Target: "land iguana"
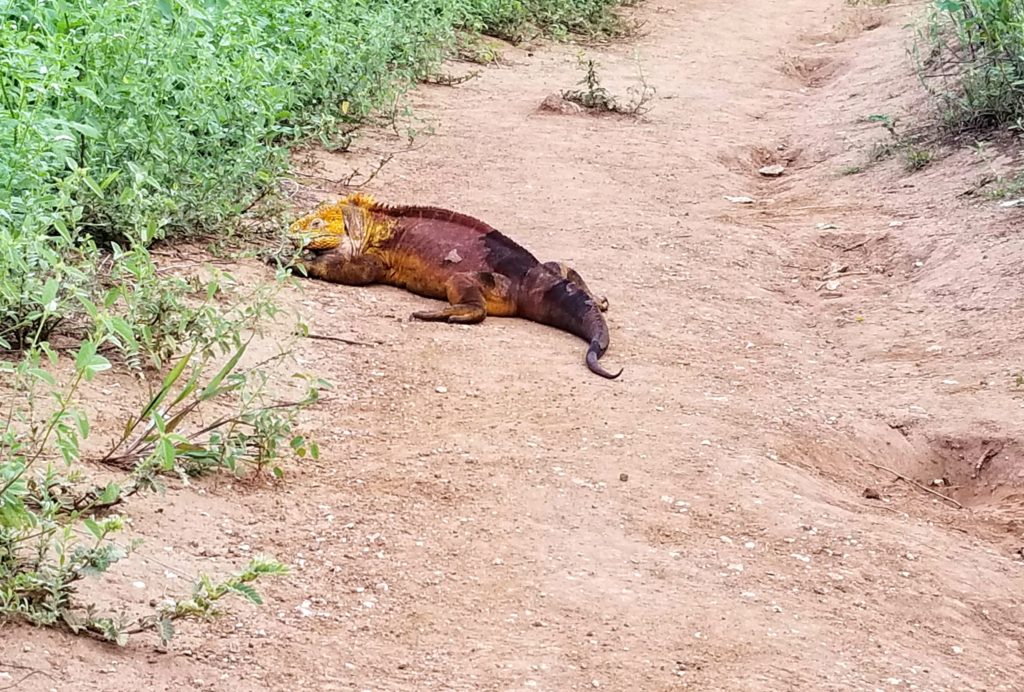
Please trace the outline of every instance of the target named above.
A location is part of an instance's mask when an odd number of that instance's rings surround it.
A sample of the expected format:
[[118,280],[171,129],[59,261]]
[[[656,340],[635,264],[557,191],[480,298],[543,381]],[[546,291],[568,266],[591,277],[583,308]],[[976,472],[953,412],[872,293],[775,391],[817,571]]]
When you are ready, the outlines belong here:
[[540,262],[534,255],[486,223],[463,214],[428,206],[395,206],[381,204],[359,192],[333,203],[325,202],[289,226],[289,235],[296,244],[305,243],[303,256],[297,262],[309,277],[347,285],[385,284],[401,288],[425,297],[448,300],[449,306],[439,310],[412,313],[415,320],[479,323],[488,315],[524,318],[567,331],[589,342],[585,363],[593,373],[615,380],[622,372],[611,374],[597,362],[609,347],[609,331],[602,313],[609,307],[606,299],[594,295],[576,271],[561,262]]

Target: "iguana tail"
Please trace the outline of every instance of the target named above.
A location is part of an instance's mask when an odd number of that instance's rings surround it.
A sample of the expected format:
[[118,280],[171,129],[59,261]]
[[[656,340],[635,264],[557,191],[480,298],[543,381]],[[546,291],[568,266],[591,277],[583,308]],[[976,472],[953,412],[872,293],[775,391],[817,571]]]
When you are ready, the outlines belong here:
[[540,323],[558,328],[573,334],[587,341],[589,346],[586,356],[586,364],[593,373],[608,379],[616,379],[622,374],[622,370],[614,374],[604,369],[598,361],[609,348],[609,331],[602,312],[589,294],[577,285],[550,272],[539,269],[523,283],[528,288],[520,296],[520,310],[523,316]]

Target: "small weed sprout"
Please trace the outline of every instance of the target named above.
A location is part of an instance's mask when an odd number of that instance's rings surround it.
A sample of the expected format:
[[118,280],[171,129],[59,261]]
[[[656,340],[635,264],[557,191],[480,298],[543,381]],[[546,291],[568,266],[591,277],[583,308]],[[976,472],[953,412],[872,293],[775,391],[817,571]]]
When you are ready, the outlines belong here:
[[881,161],[895,154],[899,154],[905,170],[913,172],[923,169],[932,161],[933,155],[931,151],[919,145],[916,138],[898,131],[898,119],[883,114],[867,116],[867,121],[881,124],[888,134],[890,139],[874,143],[869,153],[869,162],[873,163]]
[[649,85],[638,60],[639,84],[628,87],[627,92],[630,96],[630,100],[623,104],[602,85],[597,72],[598,65],[595,60],[579,56],[578,63],[584,74],[583,78],[577,83],[585,88],[563,91],[561,95],[563,99],[577,104],[590,111],[601,113],[612,113],[635,117],[639,117],[649,112],[657,89]]
[[580,58],[580,64],[586,73],[580,82],[585,88],[581,90],[567,90],[562,93],[562,97],[567,100],[578,104],[587,109],[610,112],[619,112],[620,108],[615,98],[600,84],[600,80],[597,74],[597,63],[592,59],[584,60]]

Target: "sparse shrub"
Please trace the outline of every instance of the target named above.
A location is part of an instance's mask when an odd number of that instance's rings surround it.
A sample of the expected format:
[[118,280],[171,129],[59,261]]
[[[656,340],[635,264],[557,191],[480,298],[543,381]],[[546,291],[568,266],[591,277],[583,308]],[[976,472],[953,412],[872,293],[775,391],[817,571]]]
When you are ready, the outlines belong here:
[[875,163],[886,159],[895,154],[899,154],[901,158],[905,169],[909,172],[915,172],[925,167],[932,161],[933,155],[932,151],[921,145],[918,137],[899,131],[897,127],[899,120],[887,115],[872,115],[867,118],[867,122],[875,122],[881,124],[888,134],[889,138],[873,144],[868,157],[870,163]]
[[543,31],[558,37],[571,33],[578,33],[589,36],[612,35],[626,35],[631,29],[615,11],[616,6],[633,4],[616,0],[456,0],[452,3],[458,15],[459,22],[471,30],[492,35],[515,43],[525,39],[532,26],[536,33]]
[[639,68],[639,84],[629,87],[630,100],[623,104],[603,86],[597,73],[597,63],[592,59],[585,59],[581,56],[578,61],[585,74],[579,83],[584,89],[567,90],[562,92],[562,99],[578,104],[588,110],[600,113],[614,113],[636,117],[649,112],[656,89],[648,84],[642,70]]
[[1024,129],[1024,0],[935,0],[933,13],[928,24],[919,34],[915,52],[924,84],[945,104],[947,124],[955,127],[1008,126],[1018,130]]
[[[124,518],[109,511],[130,496],[163,489],[160,474],[191,475],[217,467],[241,474],[243,463],[257,470],[280,455],[282,441],[300,456],[318,454],[315,442],[293,432],[296,412],[315,403],[323,381],[312,379],[308,395],[299,401],[269,405],[263,402],[267,378],[253,378],[262,371],[236,371],[245,346],[238,349],[212,378],[206,374],[209,357],[194,363],[192,351],[172,367],[154,396],[126,423],[124,437],[104,460],[127,459],[128,477],[96,486],[87,481],[79,464],[82,440],[90,434],[90,422],[86,409],[77,405],[76,397],[83,385],[111,368],[111,362],[99,352],[105,342],[119,335],[98,329],[79,345],[70,382],[62,385],[46,368],[60,359],[45,342],[30,343],[20,362],[0,362],[0,369],[25,404],[12,409],[7,429],[0,434],[0,600],[0,622],[17,618],[39,625],[62,627],[122,644],[130,634],[154,630],[165,643],[172,636],[174,620],[212,615],[215,602],[232,592],[258,604],[261,600],[250,584],[261,576],[284,573],[284,566],[269,558],[256,558],[241,573],[217,583],[201,576],[189,597],[162,603],[153,614],[115,617],[99,614],[94,606],[75,599],[78,582],[105,573],[114,563],[127,558],[138,544],[125,545],[115,540]],[[228,407],[213,423],[190,423],[212,406]]]
[[906,170],[912,172],[920,170],[927,166],[931,161],[933,156],[930,150],[922,148],[913,145],[909,145],[901,149],[902,160]]

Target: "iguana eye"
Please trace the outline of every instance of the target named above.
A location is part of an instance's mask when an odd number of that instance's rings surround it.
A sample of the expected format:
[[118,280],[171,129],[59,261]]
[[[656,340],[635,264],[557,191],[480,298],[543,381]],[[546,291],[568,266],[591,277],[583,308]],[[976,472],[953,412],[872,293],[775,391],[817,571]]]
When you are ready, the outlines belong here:
[[309,224],[309,230],[319,230],[325,227],[326,223],[322,218],[314,218]]

